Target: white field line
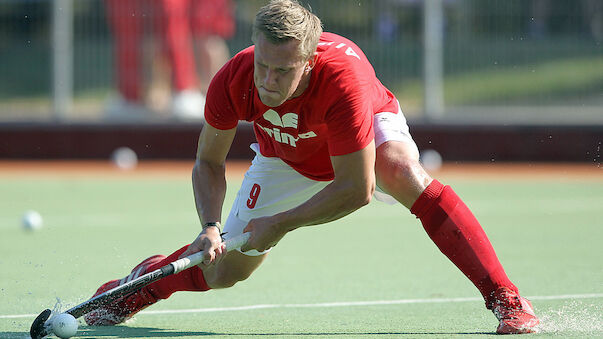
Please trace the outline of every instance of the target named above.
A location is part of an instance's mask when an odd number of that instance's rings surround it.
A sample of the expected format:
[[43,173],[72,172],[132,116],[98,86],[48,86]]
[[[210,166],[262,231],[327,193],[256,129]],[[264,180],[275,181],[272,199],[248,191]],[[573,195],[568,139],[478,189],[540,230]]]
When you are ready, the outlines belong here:
[[[218,312],[241,311],[261,309],[294,308],[323,308],[338,307],[361,306],[395,305],[406,304],[446,303],[469,302],[482,301],[482,298],[470,297],[466,298],[440,298],[418,299],[383,300],[369,301],[343,302],[314,303],[312,304],[262,304],[242,306],[211,308],[168,310],[142,311],[138,314],[174,314],[195,313]],[[575,299],[582,299],[603,298],[603,293],[594,293],[590,294],[575,294],[544,296],[528,296],[528,300],[552,300]],[[39,314],[22,314],[20,315],[0,315],[0,319],[33,318]]]

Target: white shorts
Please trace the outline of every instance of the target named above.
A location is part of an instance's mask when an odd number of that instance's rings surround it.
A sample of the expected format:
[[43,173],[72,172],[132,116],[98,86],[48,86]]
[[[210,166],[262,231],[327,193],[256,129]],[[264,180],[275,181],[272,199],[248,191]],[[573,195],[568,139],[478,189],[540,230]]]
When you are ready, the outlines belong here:
[[[260,154],[258,144],[254,143],[250,147],[256,154],[249,169],[245,175],[240,189],[236,197],[223,230],[225,239],[231,238],[241,234],[250,219],[272,215],[296,207],[309,199],[330,183],[329,181],[318,181],[310,179],[300,174],[280,159],[275,157],[266,157]],[[410,143],[416,148],[409,131],[405,118],[401,111],[397,114],[386,112],[376,114],[374,119],[375,139],[376,147],[387,141],[398,141]],[[395,199],[377,187],[374,195],[377,200],[389,203],[396,203]],[[255,256],[267,253],[253,250],[242,253],[247,255]]]
[[[374,119],[375,147],[378,147],[386,141],[398,141],[406,143],[415,149],[418,155],[419,154],[419,150],[410,133],[408,124],[398,102],[399,110],[397,114],[390,112],[383,112],[375,114]],[[398,203],[393,197],[386,193],[378,186],[377,186],[373,196],[378,200],[390,204]]]
[[378,147],[386,141],[398,141],[408,143],[418,151],[418,149],[409,131],[409,127],[398,102],[398,113],[388,112],[382,112],[375,114],[374,119],[375,147]]

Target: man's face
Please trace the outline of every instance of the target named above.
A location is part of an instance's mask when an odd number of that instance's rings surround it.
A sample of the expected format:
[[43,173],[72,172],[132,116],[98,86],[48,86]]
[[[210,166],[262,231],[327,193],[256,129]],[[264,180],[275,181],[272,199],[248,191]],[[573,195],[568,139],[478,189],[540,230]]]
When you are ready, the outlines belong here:
[[303,81],[309,76],[309,71],[305,69],[309,62],[303,59],[299,53],[299,41],[292,40],[282,44],[274,44],[270,42],[260,33],[255,44],[254,59],[254,82],[261,100],[266,106],[273,107],[279,106],[289,99],[301,95],[307,86],[307,81]]

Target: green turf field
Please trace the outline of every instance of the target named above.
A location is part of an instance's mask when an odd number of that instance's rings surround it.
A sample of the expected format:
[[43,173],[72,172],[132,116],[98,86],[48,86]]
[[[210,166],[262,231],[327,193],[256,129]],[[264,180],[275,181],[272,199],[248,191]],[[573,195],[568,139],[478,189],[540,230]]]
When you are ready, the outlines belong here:
[[[374,202],[338,222],[296,231],[283,239],[260,269],[248,280],[230,289],[200,293],[180,293],[147,309],[125,325],[105,328],[81,326],[77,336],[87,338],[150,338],[241,337],[415,338],[492,337],[497,323],[493,315],[485,309],[476,289],[431,243],[417,220],[401,207]],[[193,204],[189,177],[81,176],[0,176],[0,338],[28,338],[29,327],[36,314],[60,301],[63,310],[86,300],[101,283],[127,274],[140,260],[157,253],[166,254],[195,238],[199,227]],[[532,337],[603,337],[603,181],[590,178],[567,180],[546,179],[518,180],[462,179],[448,180],[480,219],[509,275],[523,294],[531,299],[542,320],[541,333]],[[25,232],[20,226],[20,216],[27,209],[36,209],[44,218],[44,228],[35,232]],[[237,183],[229,186],[227,205],[231,203]]]

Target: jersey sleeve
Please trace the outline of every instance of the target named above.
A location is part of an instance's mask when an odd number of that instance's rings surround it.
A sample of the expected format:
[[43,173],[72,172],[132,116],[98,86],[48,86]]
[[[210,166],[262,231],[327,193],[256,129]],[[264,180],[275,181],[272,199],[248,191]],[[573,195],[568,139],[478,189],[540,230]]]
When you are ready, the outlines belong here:
[[366,97],[366,94],[356,90],[349,91],[348,89],[345,93],[331,108],[327,114],[327,124],[329,136],[328,141],[329,154],[333,156],[349,154],[360,150],[367,146],[374,137],[373,126],[373,117],[371,103]]
[[234,104],[231,99],[228,86],[231,74],[230,69],[231,69],[230,61],[214,76],[209,86],[206,97],[205,112],[204,111],[205,121],[213,127],[222,130],[232,129],[238,125],[238,119],[235,109]]
[[367,146],[374,137],[373,126],[373,105],[370,77],[364,76],[362,72],[349,67],[349,63],[340,66],[323,75],[329,81],[325,82],[325,96],[329,98],[328,107],[325,118],[328,130],[328,142],[329,155],[334,156],[352,153],[360,150]]
[[250,113],[249,109],[250,103],[253,99],[253,49],[247,48],[236,55],[223,66],[213,78],[209,86],[206,98],[205,113],[205,121],[213,127],[223,130],[231,129],[237,126],[239,120],[249,120]]

